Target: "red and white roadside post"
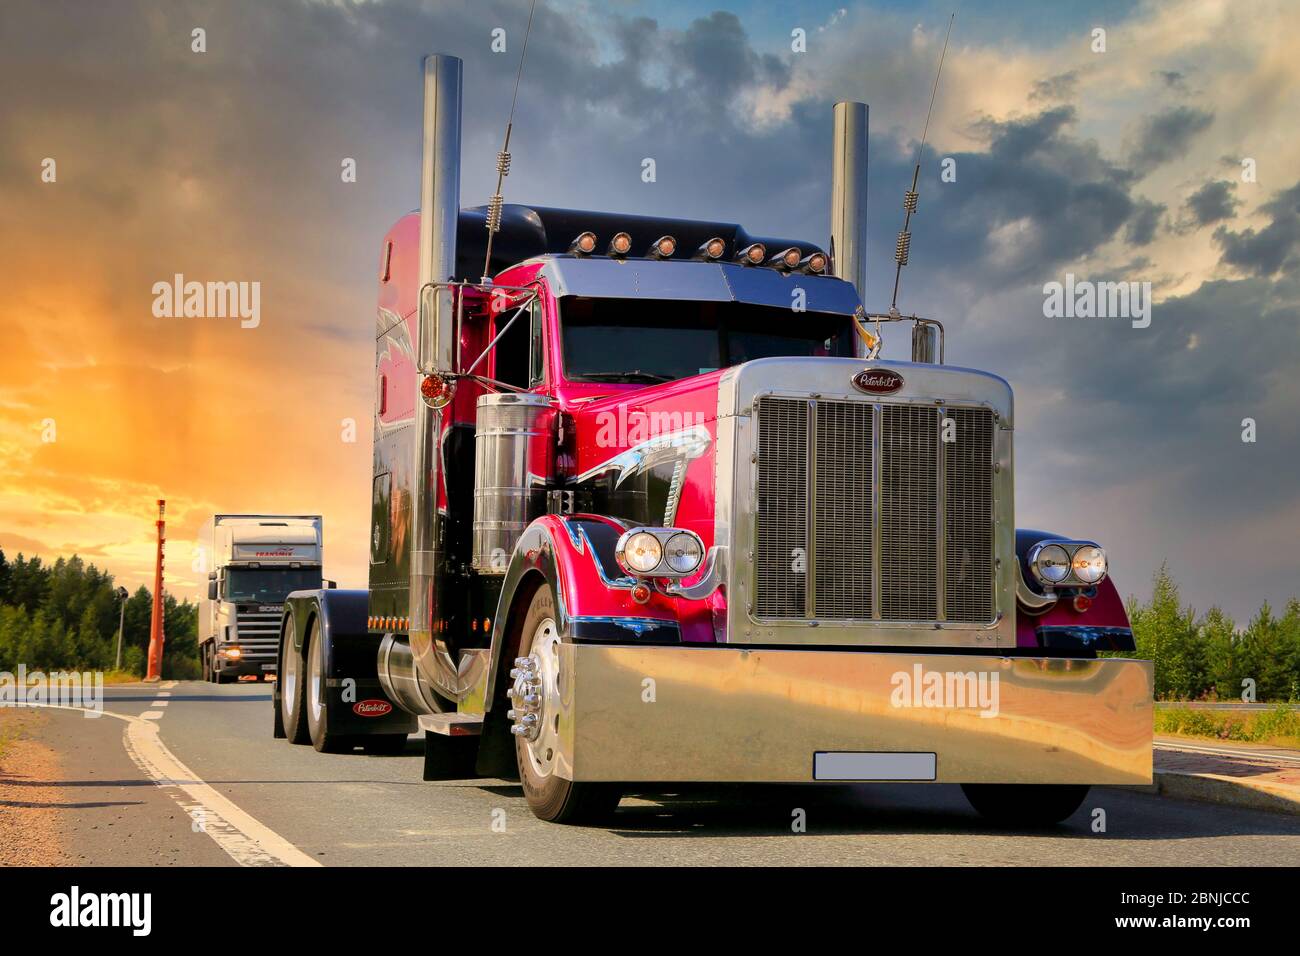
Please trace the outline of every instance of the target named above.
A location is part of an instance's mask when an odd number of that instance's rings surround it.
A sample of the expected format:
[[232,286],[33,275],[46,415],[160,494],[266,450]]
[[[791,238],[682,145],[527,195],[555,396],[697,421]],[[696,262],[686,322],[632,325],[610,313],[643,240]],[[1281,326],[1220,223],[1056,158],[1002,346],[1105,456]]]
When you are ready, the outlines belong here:
[[163,578],[165,535],[165,500],[159,499],[158,504],[156,568],[153,595],[150,639],[146,682],[158,682],[161,677],[161,666],[165,639],[163,605]]

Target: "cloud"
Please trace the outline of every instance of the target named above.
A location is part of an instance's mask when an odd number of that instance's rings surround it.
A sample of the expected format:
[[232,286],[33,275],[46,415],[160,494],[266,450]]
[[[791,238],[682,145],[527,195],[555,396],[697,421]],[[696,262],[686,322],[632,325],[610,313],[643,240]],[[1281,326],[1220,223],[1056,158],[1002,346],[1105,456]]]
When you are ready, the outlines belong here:
[[1213,113],[1190,106],[1177,106],[1143,118],[1137,123],[1128,163],[1143,176],[1153,168],[1169,161],[1183,153],[1198,134],[1209,128],[1214,119]]
[[1207,182],[1191,194],[1184,205],[1194,226],[1203,226],[1232,218],[1240,201],[1234,196],[1235,184],[1225,180],[1217,180]]
[[1030,99],[1055,101],[1072,99],[1078,86],[1079,73],[1076,69],[1051,76],[1035,82],[1030,90]]
[[1222,225],[1215,230],[1214,238],[1222,250],[1222,262],[1248,273],[1265,277],[1274,275],[1283,270],[1296,268],[1295,254],[1300,248],[1300,181],[1261,206],[1261,212],[1270,216],[1272,221],[1260,231],[1250,227],[1237,233]]

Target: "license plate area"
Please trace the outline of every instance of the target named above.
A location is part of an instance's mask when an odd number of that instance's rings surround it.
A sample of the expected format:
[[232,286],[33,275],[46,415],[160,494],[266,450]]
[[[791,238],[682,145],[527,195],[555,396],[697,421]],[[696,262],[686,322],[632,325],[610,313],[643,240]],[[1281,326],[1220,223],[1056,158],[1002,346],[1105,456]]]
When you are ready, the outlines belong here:
[[814,753],[813,780],[854,782],[873,781],[935,781],[937,776],[937,754],[930,752],[869,752],[819,751]]
[[261,670],[265,672],[268,671],[272,671],[276,669],[276,665],[271,663],[261,665]]

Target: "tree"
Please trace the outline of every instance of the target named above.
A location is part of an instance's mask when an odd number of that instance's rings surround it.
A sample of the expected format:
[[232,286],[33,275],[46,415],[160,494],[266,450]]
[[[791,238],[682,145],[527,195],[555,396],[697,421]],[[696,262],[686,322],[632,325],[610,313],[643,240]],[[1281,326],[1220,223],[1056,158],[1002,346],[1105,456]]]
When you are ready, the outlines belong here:
[[1161,699],[1189,699],[1203,693],[1207,685],[1203,647],[1197,636],[1194,611],[1181,605],[1179,589],[1163,563],[1154,576],[1151,602],[1145,606],[1131,600],[1129,605],[1130,617],[1139,656],[1151,659],[1155,664],[1155,696]]

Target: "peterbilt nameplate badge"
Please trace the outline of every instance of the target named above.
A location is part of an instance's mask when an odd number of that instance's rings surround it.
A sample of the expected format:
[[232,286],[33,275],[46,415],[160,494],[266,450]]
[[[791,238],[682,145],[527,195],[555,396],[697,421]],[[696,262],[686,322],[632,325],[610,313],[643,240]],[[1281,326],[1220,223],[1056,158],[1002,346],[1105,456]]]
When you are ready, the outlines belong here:
[[895,393],[903,387],[905,381],[900,374],[889,369],[869,368],[861,371],[853,376],[852,383],[855,388],[866,393],[882,395]]

